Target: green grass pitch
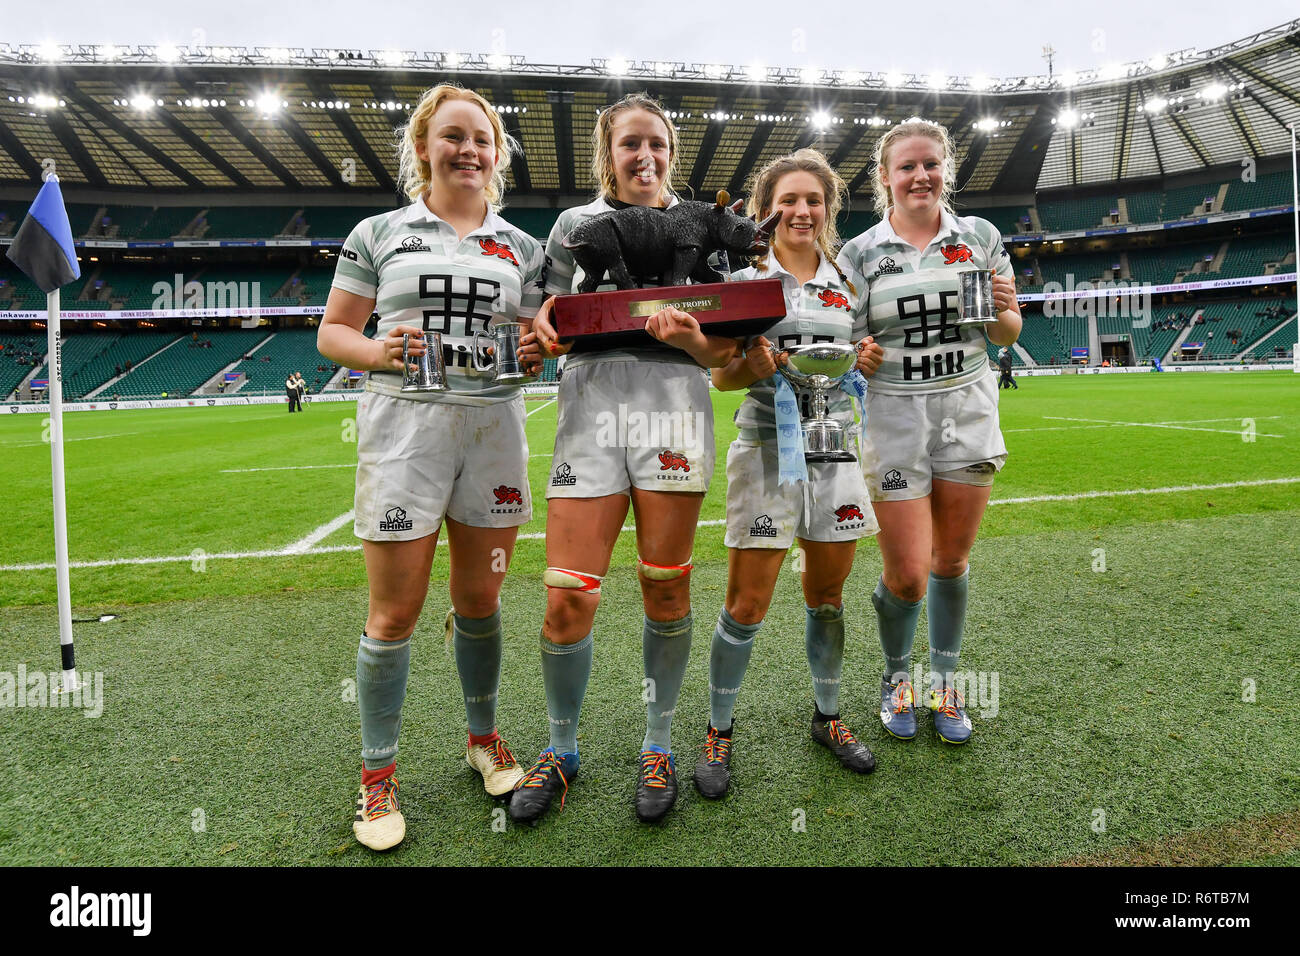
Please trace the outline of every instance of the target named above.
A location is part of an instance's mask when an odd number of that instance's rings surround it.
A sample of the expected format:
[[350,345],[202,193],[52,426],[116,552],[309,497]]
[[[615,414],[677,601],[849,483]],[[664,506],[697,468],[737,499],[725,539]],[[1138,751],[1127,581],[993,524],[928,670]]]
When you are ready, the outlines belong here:
[[[677,807],[660,827],[638,825],[631,803],[642,730],[640,608],[632,534],[623,534],[602,594],[594,669],[581,725],[582,770],[563,809],[529,829],[505,823],[463,760],[464,718],[453,662],[441,639],[448,568],[441,548],[413,659],[399,758],[407,841],[382,857],[355,844],[350,827],[358,774],[359,720],[347,690],[366,604],[365,575],[349,521],[315,536],[351,508],[355,454],[352,403],[316,404],[299,416],[271,406],[68,414],[65,418],[69,541],[72,569],[74,617],[116,612],[115,622],[75,624],[79,669],[103,673],[103,715],[90,720],[74,709],[0,708],[0,860],[15,864],[897,864],[1052,863],[1175,839],[1276,813],[1295,824],[1300,806],[1300,715],[1294,641],[1300,632],[1300,376],[1281,373],[1026,377],[1000,400],[1010,460],[999,478],[972,557],[972,593],[961,667],[998,677],[997,714],[973,708],[974,738],[965,749],[939,744],[926,721],[911,744],[889,739],[876,719],[880,655],[869,594],[881,569],[875,542],[864,541],[845,594],[849,639],[841,700],[844,717],[879,758],[873,776],[849,776],[807,736],[812,707],[797,576],[788,561],[737,706],[733,792],[719,804],[700,799],[689,781],[708,718],[707,647],[726,584],[723,454],[702,514],[693,572],[694,646],[673,732],[681,790]],[[0,674],[58,670],[49,450],[38,414],[0,419],[0,463],[6,512],[0,551]],[[502,597],[507,636],[498,722],[520,759],[545,745],[546,723],[537,640],[543,606],[541,537],[521,540]],[[556,405],[543,398],[527,404],[535,519],[521,532],[540,536]],[[719,453],[733,438],[738,393],[714,393]],[[1234,862],[1294,862],[1294,846],[1263,843]],[[927,655],[923,615],[914,654]],[[311,536],[305,553],[282,553]]]

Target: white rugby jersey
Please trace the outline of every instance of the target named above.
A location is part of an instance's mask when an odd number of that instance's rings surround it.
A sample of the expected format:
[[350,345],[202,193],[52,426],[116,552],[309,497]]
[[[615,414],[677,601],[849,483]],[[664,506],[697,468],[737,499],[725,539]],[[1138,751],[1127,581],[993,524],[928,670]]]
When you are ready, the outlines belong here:
[[884,351],[883,363],[870,380],[870,387],[883,393],[913,393],[938,391],[970,384],[989,371],[986,337],[982,326],[958,326],[958,272],[974,269],[996,269],[998,274],[1013,279],[1013,268],[997,227],[978,217],[955,217],[942,209],[939,232],[926,248],[918,251],[896,234],[887,218],[843,246],[837,261],[859,292],[858,317],[866,322],[864,334],[872,334]]
[[460,240],[452,226],[435,215],[421,199],[408,206],[362,220],[343,243],[332,286],[375,300],[379,321],[375,337],[381,339],[396,325],[409,325],[441,333],[449,392],[435,393],[402,393],[403,375],[395,371],[370,372],[365,386],[368,390],[415,400],[481,405],[510,400],[520,393],[517,386],[494,386],[492,369],[477,372],[472,361],[473,331],[488,329],[490,320],[531,320],[543,300],[539,283],[545,258],[539,242],[489,210],[482,225]]
[[[586,274],[576,263],[571,252],[563,247],[562,242],[571,230],[585,220],[599,214],[616,211],[603,195],[587,205],[564,210],[559,216],[548,237],[545,250],[546,264],[544,291],[546,296],[575,293]],[[660,345],[639,349],[616,349],[589,352],[569,353],[566,368],[574,368],[590,362],[627,361],[648,361],[689,364],[698,368],[698,364],[685,351],[671,346]],[[603,282],[596,291],[617,290],[617,285],[611,282]],[[671,208],[680,201],[673,195],[667,208]]]
[[[786,317],[764,334],[781,351],[796,345],[827,343],[853,344],[866,336],[865,320],[855,320],[857,297],[848,288],[831,262],[818,250],[818,270],[811,280],[803,284],[780,264],[774,251],[769,251],[764,272],[752,266],[732,274],[735,280],[774,278],[781,280],[786,303]],[[734,418],[742,440],[775,441],[777,436],[774,409],[775,376],[753,382]],[[852,404],[848,395],[836,388],[828,397],[828,415],[842,422],[853,422]]]

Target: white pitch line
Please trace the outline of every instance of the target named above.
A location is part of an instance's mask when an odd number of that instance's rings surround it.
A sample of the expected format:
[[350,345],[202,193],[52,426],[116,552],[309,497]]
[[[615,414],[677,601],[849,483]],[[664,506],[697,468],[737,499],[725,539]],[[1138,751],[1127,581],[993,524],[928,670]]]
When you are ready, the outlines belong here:
[[[1076,430],[1102,428],[1125,427],[1131,423],[1113,423],[1081,425],[1049,426],[1003,429],[1003,433],[1016,432],[1031,432],[1053,430]],[[1153,426],[1197,424],[1224,421],[1242,421],[1241,417],[1228,417],[1198,420],[1176,420],[1148,423],[1140,423]],[[1253,416],[1254,420],[1267,420],[1280,419],[1281,415]],[[1240,430],[1226,430],[1231,434],[1240,434]],[[1052,416],[1043,416],[1049,418]]]
[[[1095,491],[990,500],[989,505],[1008,505],[1079,500],[1097,498],[1178,493],[1184,492],[1300,483],[1300,476],[1279,478],[1165,487]],[[140,565],[194,561],[199,559],[222,560],[272,558],[360,551],[361,545],[338,545],[319,547],[310,547],[300,552],[293,552],[287,549],[234,553],[205,554],[200,551],[184,555],[111,559],[69,562],[70,568],[91,568],[127,565]],[[0,572],[50,570],[56,568],[54,563],[33,563],[13,565],[0,565]],[[696,523],[700,527],[713,527],[725,525],[725,519],[711,519]],[[545,532],[518,535],[518,540],[544,540]],[[623,526],[620,533],[635,531],[635,526]],[[344,515],[334,521],[340,522]],[[440,539],[439,547],[445,542]]]
[[222,469],[219,473],[242,473],[290,470],[324,469],[343,468],[356,468],[358,463],[350,463],[313,465],[277,466],[229,469]]
[[285,554],[301,554],[305,553],[319,542],[354,519],[354,510],[349,510],[332,520],[319,526],[307,535],[287,546],[283,550]]
[[535,414],[555,403],[558,399],[552,399],[535,409],[526,413],[526,418],[530,417]]
[[[96,440],[128,436],[138,434],[138,432],[130,433],[118,433],[106,435],[92,436],[73,438],[63,438],[65,444],[69,442],[78,441]],[[13,447],[31,447],[44,444],[48,445],[49,441],[39,441],[35,442],[27,442],[15,443]]]
[[[1062,416],[1042,416],[1046,419],[1097,423],[1101,425],[1112,426],[1146,427],[1221,433],[1241,436],[1243,429],[1227,429],[1199,428],[1173,424],[1142,422],[1109,421],[1084,418],[1077,418]],[[1260,437],[1270,437],[1283,438],[1287,436],[1268,433],[1254,433]]]

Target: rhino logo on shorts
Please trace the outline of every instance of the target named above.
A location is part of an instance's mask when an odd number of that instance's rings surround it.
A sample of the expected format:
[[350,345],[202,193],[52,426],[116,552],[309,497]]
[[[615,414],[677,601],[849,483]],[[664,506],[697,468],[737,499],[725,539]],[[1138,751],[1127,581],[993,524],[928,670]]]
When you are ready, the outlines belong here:
[[907,489],[907,481],[901,475],[897,469],[892,469],[885,474],[881,484],[881,491],[902,490]]
[[556,469],[551,481],[551,487],[566,486],[572,486],[576,485],[576,476],[572,474],[570,466],[567,462],[562,462]]
[[413,521],[407,519],[407,513],[402,507],[394,507],[387,510],[385,517],[379,524],[379,531],[383,532],[408,531],[413,529]]
[[523,500],[520,489],[502,484],[493,490],[496,500],[496,505],[509,504],[523,504]]
[[838,307],[849,310],[849,302],[846,296],[842,293],[828,289],[824,289],[819,293],[817,297],[826,308],[834,308]]
[[842,523],[848,521],[861,521],[865,520],[864,515],[858,504],[847,504],[841,506],[835,510],[836,519],[837,523]]
[[773,525],[772,520],[767,514],[763,514],[756,517],[749,532],[750,536],[763,537],[777,537],[778,533],[777,529]]
[[681,470],[687,472],[691,470],[686,456],[669,450],[665,450],[658,455],[661,465],[661,471],[674,470],[672,471]]

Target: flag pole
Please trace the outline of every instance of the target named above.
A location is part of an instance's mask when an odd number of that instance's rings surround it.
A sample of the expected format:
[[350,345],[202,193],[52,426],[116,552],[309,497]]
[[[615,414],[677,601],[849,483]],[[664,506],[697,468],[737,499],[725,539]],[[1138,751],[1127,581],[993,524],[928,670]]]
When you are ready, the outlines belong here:
[[[56,582],[62,674],[60,693],[71,693],[79,688],[75,665],[70,594],[69,557],[67,540],[62,408],[62,375],[60,309],[60,288],[47,293],[47,343],[50,374],[49,388],[50,428],[49,438],[51,447],[55,545],[56,549]],[[57,179],[52,173],[49,178]]]
[[1297,343],[1293,348],[1293,371],[1300,374],[1300,179],[1297,175],[1297,124],[1293,121],[1289,126],[1291,133],[1291,147],[1293,171],[1293,224],[1295,244],[1295,261],[1297,312]]

